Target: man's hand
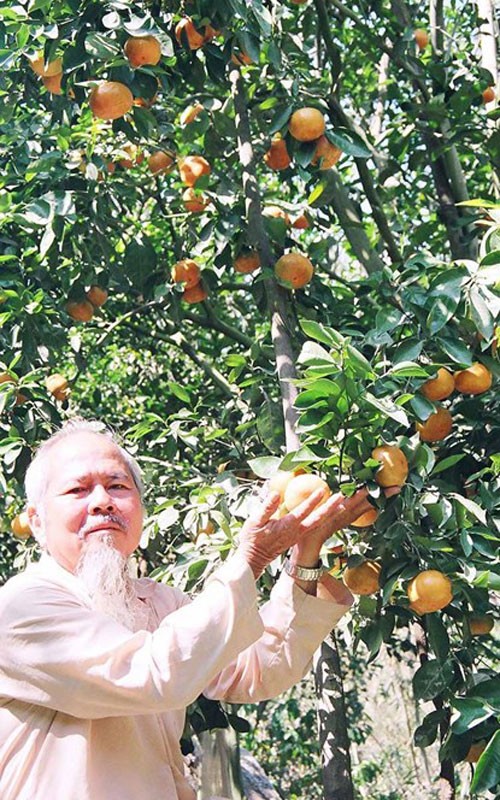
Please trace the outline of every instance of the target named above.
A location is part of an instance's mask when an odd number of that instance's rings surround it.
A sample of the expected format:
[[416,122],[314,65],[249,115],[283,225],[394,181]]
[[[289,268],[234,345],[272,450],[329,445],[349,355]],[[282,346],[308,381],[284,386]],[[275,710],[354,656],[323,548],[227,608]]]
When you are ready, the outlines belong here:
[[[348,498],[339,493],[317,506],[323,496],[321,490],[317,490],[305,501],[292,511],[279,519],[272,518],[280,503],[280,496],[276,493],[270,494],[244,524],[240,539],[239,550],[247,560],[256,578],[264,571],[265,567],[279,555],[296,545],[295,561],[303,566],[313,566],[317,563],[322,545],[334,532],[347,526],[372,506],[367,500],[368,492],[363,488]],[[395,487],[394,491],[386,490],[387,495],[393,494],[400,490]]]

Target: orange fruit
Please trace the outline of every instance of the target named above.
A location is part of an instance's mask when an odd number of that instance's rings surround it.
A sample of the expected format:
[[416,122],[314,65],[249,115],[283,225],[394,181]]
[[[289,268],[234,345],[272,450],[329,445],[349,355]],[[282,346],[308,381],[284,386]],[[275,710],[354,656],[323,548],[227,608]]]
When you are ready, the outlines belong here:
[[62,94],[61,81],[63,73],[61,72],[54,75],[47,76],[42,78],[42,82],[45,87],[49,93],[60,95]]
[[294,475],[290,481],[288,481],[284,489],[283,502],[287,510],[291,511],[301,504],[314,492],[318,489],[322,489],[322,496],[316,505],[319,505],[326,501],[331,494],[331,491],[327,483],[317,475],[313,473],[305,473],[298,475]]
[[19,392],[18,392],[16,396],[15,403],[16,406],[22,405],[27,402],[29,398],[25,395]]
[[492,375],[488,368],[481,363],[475,362],[469,367],[463,370],[456,372],[454,376],[455,384],[455,388],[459,391],[465,394],[478,395],[488,390],[492,383]]
[[130,157],[121,158],[118,163],[122,168],[126,169],[130,169],[134,167],[134,165],[139,165],[144,159],[144,154],[140,151],[136,145],[131,143],[124,146],[120,149]]
[[204,37],[205,42],[208,42],[217,37],[221,35],[221,31],[212,27],[211,25],[207,25],[205,28]]
[[290,218],[288,214],[285,210],[278,206],[274,205],[270,205],[264,207],[262,212],[264,216],[272,218],[282,219],[285,223],[285,225],[290,226]]
[[487,744],[487,740],[480,740],[480,741],[472,743],[467,754],[463,760],[470,763],[476,763],[485,749]]
[[293,289],[301,288],[309,283],[312,278],[314,271],[313,265],[307,257],[297,253],[289,253],[279,258],[275,265],[275,275],[281,281],[291,284]]
[[378,517],[378,511],[375,507],[362,514],[355,520],[350,524],[354,527],[367,527],[371,525],[375,522]]
[[89,104],[94,116],[106,120],[113,120],[122,117],[131,110],[133,103],[133,96],[131,91],[125,84],[114,81],[104,81],[92,88],[89,98]]
[[167,151],[156,151],[148,157],[148,166],[153,175],[168,173],[174,168],[175,162],[175,158],[173,154]]
[[293,478],[300,474],[304,474],[304,470],[298,469],[293,471],[279,470],[269,479],[268,486],[269,492],[275,492],[280,495],[281,503],[284,503],[284,496],[286,488]]
[[469,629],[471,635],[486,635],[490,633],[494,626],[494,620],[492,616],[485,614],[483,615],[474,615],[469,617],[467,621]]
[[176,24],[175,33],[177,43],[184,48],[186,40],[189,49],[194,50],[199,49],[205,42],[205,37],[196,28],[191,18],[189,17],[185,17]]
[[406,457],[399,447],[392,445],[385,445],[375,448],[372,452],[372,457],[382,463],[375,475],[375,480],[381,487],[402,486],[406,481],[409,469]]
[[422,50],[426,48],[429,42],[429,36],[426,30],[419,28],[414,31],[414,39],[416,43],[419,50]]
[[196,535],[198,536],[202,534],[209,536],[213,534],[215,530],[215,526],[213,522],[210,520],[204,526],[200,525],[197,529]]
[[208,293],[201,283],[197,283],[197,284],[189,288],[185,289],[182,295],[182,299],[189,304],[195,304],[203,301],[207,299]]
[[58,373],[54,373],[46,377],[45,384],[48,392],[54,396],[58,400],[64,401],[70,395],[70,391],[67,379],[62,375]]
[[264,161],[269,168],[279,171],[285,169],[290,165],[291,161],[287,148],[286,142],[279,133],[272,138],[270,149],[264,154]]
[[97,285],[92,285],[86,293],[87,298],[94,307],[96,308],[100,307],[105,304],[108,298],[108,294],[107,290],[102,288]]
[[186,125],[191,123],[197,118],[200,113],[204,111],[204,106],[199,103],[196,103],[186,107],[180,116],[180,121],[181,125]]
[[453,424],[453,420],[449,411],[443,407],[439,407],[436,412],[431,414],[424,423],[417,423],[416,428],[419,434],[420,439],[425,442],[433,442],[442,440],[450,434]]
[[6,372],[2,372],[1,374],[0,372],[0,384],[5,383],[16,383],[16,380],[10,374]]
[[240,254],[233,263],[233,267],[236,273],[249,274],[260,268],[261,264],[259,253],[253,249]]
[[251,65],[253,62],[249,55],[242,51],[237,53],[233,52],[231,59],[232,63],[239,66]]
[[330,142],[326,136],[322,135],[318,139],[311,164],[316,165],[319,161],[319,170],[326,170],[332,168],[339,160],[342,154],[342,150]]
[[301,230],[308,229],[310,226],[310,222],[306,214],[302,213],[303,214],[299,215],[292,224],[293,228]]
[[495,91],[493,87],[489,85],[482,93],[482,97],[485,104],[489,103],[494,101],[496,94],[495,96]]
[[455,383],[453,375],[446,369],[442,367],[438,369],[438,370],[435,378],[430,379],[423,384],[420,388],[421,393],[428,399],[432,401],[437,401],[445,399],[452,393],[455,387]]
[[156,65],[160,61],[161,55],[161,45],[158,39],[152,35],[144,35],[146,36],[129,37],[124,46],[124,52],[129,62],[132,67],[137,67],[145,65]]
[[419,614],[431,613],[441,609],[448,605],[453,600],[452,583],[448,577],[438,570],[430,569],[418,573],[409,583],[407,589],[407,593],[410,603],[410,608]]
[[381,567],[377,562],[370,560],[366,560],[359,565],[352,567],[347,567],[343,574],[343,582],[353,594],[362,595],[369,595],[375,593],[380,588],[379,579]]
[[325,122],[323,113],[318,109],[310,107],[304,107],[295,111],[292,115],[289,121],[289,130],[292,137],[301,142],[313,141],[323,135],[325,130]]
[[200,282],[201,273],[198,264],[193,259],[187,258],[179,261],[172,267],[171,275],[174,282],[184,283],[187,289],[192,288]]
[[77,300],[71,300],[66,303],[65,309],[68,315],[73,319],[80,322],[87,322],[92,319],[94,312],[94,308],[91,302],[87,300],[75,301]]
[[190,187],[185,190],[182,196],[183,203],[186,210],[191,213],[200,213],[208,206],[210,201],[202,194],[196,194],[195,190]]
[[28,513],[24,511],[19,514],[12,519],[11,524],[11,528],[12,532],[15,537],[20,539],[24,539],[28,538],[31,534],[31,527],[29,521]]
[[42,53],[36,56],[29,58],[31,68],[35,73],[43,78],[53,77],[61,73],[63,69],[62,64],[62,59],[58,58],[46,64]]
[[200,178],[204,175],[209,175],[211,172],[211,167],[207,160],[201,156],[196,155],[192,156],[187,156],[179,160],[179,167],[180,177],[183,183],[189,187],[194,187],[199,178]]

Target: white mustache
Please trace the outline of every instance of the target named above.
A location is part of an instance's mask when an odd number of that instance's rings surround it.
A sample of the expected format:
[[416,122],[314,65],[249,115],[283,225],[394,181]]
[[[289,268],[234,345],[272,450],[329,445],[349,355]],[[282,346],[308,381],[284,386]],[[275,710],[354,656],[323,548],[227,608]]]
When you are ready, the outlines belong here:
[[109,514],[96,516],[80,528],[77,535],[80,540],[83,540],[88,534],[93,532],[97,527],[106,526],[111,523],[123,531],[127,531],[127,524],[124,518],[120,514],[110,513]]

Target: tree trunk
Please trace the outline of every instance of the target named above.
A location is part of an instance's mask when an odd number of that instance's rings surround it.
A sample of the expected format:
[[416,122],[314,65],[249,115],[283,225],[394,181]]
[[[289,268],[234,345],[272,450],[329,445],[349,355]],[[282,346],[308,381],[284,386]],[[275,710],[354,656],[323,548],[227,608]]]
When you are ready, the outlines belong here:
[[354,800],[354,793],[346,716],[342,673],[337,643],[334,631],[322,645],[315,658],[315,680],[318,703],[318,720],[321,751],[324,800]]
[[244,800],[240,764],[238,739],[235,731],[231,728],[213,730],[200,733],[200,741],[202,749],[201,772],[201,787],[198,800],[209,800],[209,798],[223,798],[229,800]]
[[[330,644],[323,644],[316,671],[316,689],[318,700],[318,714],[319,734],[324,772],[325,799],[333,798],[329,786],[336,794],[336,800],[353,800],[353,792],[347,728],[343,698],[342,674],[335,640],[332,633]],[[286,446],[287,452],[299,448],[300,441],[296,430],[297,412],[294,406],[297,389],[293,381],[297,377],[291,333],[292,319],[288,294],[273,280],[266,280],[265,285],[271,320],[271,326],[282,399]],[[240,161],[242,165],[248,227],[261,255],[263,264],[271,264],[271,247],[263,224],[259,190],[255,170],[248,113],[242,80],[238,70],[234,69],[230,72],[236,115],[236,123]],[[379,259],[376,264],[370,262],[372,270],[383,265]],[[343,194],[347,194],[341,183]]]

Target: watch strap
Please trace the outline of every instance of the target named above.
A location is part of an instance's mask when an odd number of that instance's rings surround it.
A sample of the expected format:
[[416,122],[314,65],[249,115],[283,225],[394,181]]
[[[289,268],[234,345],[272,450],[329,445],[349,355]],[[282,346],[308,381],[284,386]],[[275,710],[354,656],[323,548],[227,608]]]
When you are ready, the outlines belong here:
[[289,558],[286,558],[283,565],[284,570],[290,577],[304,581],[318,581],[324,573],[325,569],[321,561],[321,559],[314,568],[300,566],[300,565],[292,563]]

